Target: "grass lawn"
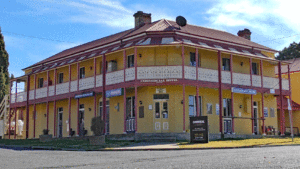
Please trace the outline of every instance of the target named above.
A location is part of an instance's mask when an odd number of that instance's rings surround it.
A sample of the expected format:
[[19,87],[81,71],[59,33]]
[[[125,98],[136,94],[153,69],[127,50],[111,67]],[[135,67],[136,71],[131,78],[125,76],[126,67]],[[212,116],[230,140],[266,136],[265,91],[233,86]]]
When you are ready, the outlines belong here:
[[94,150],[106,148],[110,148],[126,146],[134,143],[135,142],[123,141],[107,141],[107,139],[105,144],[100,146],[96,146],[90,145],[88,140],[55,140],[47,142],[41,142],[37,139],[17,140],[7,140],[3,139],[5,140],[0,140],[0,145],[11,145],[28,147],[29,146],[38,146],[47,147],[55,149],[65,149],[84,150]]
[[211,141],[208,143],[201,144],[195,143],[190,143],[186,142],[178,143],[179,147],[182,148],[211,148],[234,147],[240,147],[249,146],[268,145],[280,145],[299,144],[300,146],[300,138],[296,137],[298,138],[294,138],[294,142],[293,143],[291,138],[271,138],[251,139],[241,139],[223,140]]

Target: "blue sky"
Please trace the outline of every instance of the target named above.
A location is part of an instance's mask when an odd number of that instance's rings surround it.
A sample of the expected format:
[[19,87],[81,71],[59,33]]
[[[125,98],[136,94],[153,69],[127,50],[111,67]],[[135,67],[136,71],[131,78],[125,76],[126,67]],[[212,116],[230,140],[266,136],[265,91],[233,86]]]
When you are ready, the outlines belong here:
[[280,51],[294,41],[299,43],[300,39],[300,21],[298,18],[298,9],[300,2],[287,0],[283,1],[275,0],[270,1],[246,0],[242,1],[238,0],[156,0],[149,1],[125,0],[79,0],[75,1],[67,0],[2,0],[0,6],[0,26],[5,39],[6,49],[9,53],[10,61],[9,71],[16,76],[24,75],[22,69],[57,53],[65,49],[113,34],[134,27],[134,21],[133,14],[139,10],[152,14],[152,21],[158,20],[163,18],[173,20],[179,15],[184,16],[189,24],[197,25],[222,30],[235,34],[240,30],[247,28],[252,32],[251,40]]

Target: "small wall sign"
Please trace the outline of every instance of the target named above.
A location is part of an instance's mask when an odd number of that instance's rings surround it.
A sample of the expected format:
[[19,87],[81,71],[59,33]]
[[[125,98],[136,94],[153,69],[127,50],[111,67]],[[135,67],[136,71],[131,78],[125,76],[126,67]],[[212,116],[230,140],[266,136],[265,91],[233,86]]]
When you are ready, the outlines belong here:
[[257,91],[252,89],[246,89],[242,88],[232,87],[232,92],[235,93],[247,94],[256,95],[257,93]]
[[106,93],[106,97],[108,98],[118,96],[120,96],[124,94],[123,88],[117,88],[119,89],[107,90]]
[[88,97],[94,96],[95,93],[93,92],[88,92],[90,93],[85,93],[77,95],[76,94],[74,98],[76,99]]

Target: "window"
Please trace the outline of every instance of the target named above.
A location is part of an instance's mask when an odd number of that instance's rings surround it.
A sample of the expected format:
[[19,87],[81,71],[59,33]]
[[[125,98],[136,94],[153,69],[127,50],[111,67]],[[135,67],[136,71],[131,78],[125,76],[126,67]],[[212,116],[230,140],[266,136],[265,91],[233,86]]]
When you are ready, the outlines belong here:
[[38,88],[42,88],[43,87],[44,79],[43,78],[39,78],[38,83]]
[[190,95],[189,98],[189,115],[190,117],[194,117],[197,116],[197,106],[199,102],[200,112],[200,116],[202,115],[201,108],[202,107],[201,102],[201,96],[199,96],[198,102],[197,104],[196,97],[197,96],[194,96]]
[[[196,68],[196,58],[195,53],[191,52],[190,53],[190,66],[195,66]],[[198,65],[200,68],[200,56],[198,53]]]
[[222,58],[222,70],[225,71],[230,71],[230,59],[228,58]]
[[223,116],[230,117],[231,117],[232,113],[230,112],[232,112],[231,103],[231,99],[223,99]]
[[58,81],[59,85],[61,83],[63,83],[63,73],[59,73]]
[[270,108],[270,117],[275,117],[275,109],[274,108]]
[[[103,113],[103,102],[102,101],[98,104],[100,105],[99,108],[99,115],[103,121],[103,116],[104,118]],[[109,100],[107,100],[106,103],[106,113],[107,111],[106,118],[107,119],[107,113],[108,115],[109,109]]]
[[135,97],[130,97],[126,98],[126,119],[129,120],[130,118],[134,118],[135,116]]
[[252,74],[254,75],[258,75],[258,64],[256,63],[252,63]]
[[162,99],[162,100],[167,99],[168,101],[169,97],[169,94],[154,94],[153,97],[154,100],[159,99],[157,100]]
[[85,77],[85,67],[81,67],[83,68],[80,68],[80,79],[86,78]]
[[134,67],[134,55],[130,55],[128,56],[127,57],[127,66],[128,68],[133,67]]

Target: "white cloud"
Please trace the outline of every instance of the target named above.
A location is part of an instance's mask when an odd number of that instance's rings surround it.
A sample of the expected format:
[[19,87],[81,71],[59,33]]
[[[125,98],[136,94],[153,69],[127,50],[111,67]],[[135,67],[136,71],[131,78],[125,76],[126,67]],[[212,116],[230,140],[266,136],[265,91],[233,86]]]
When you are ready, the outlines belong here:
[[248,28],[252,31],[252,35],[259,41],[263,41],[265,45],[269,46],[278,50],[280,50],[284,47],[289,45],[293,41],[300,41],[300,36],[284,39],[273,41],[267,41],[300,33],[300,21],[298,18],[298,7],[300,3],[299,1],[285,0],[286,1],[274,0],[267,0],[263,1],[253,0],[245,0],[241,1],[237,0],[217,0],[208,11],[207,9],[208,19],[211,27],[224,29],[224,26],[228,31],[232,27],[236,28],[236,33],[239,29]]

